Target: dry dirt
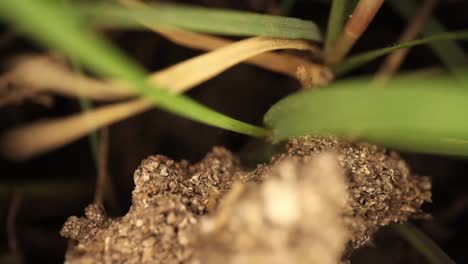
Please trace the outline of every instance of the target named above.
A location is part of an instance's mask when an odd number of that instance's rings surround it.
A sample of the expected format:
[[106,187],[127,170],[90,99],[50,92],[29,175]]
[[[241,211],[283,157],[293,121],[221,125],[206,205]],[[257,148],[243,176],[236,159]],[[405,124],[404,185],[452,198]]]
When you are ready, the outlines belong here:
[[396,222],[403,222],[410,218],[427,217],[419,207],[431,199],[431,184],[427,178],[413,175],[404,161],[395,153],[373,145],[349,143],[332,138],[313,138],[309,137],[289,141],[284,152],[273,157],[270,163],[259,165],[253,172],[243,169],[237,157],[223,148],[215,148],[200,162],[192,165],[185,161],[176,162],[164,156],[152,156],[144,160],[134,174],[133,203],[128,213],[120,218],[108,218],[101,206],[92,204],[85,209],[85,217],[70,216],[60,234],[74,242],[66,254],[66,263],[259,263],[341,263],[355,249],[364,245],[380,227]]

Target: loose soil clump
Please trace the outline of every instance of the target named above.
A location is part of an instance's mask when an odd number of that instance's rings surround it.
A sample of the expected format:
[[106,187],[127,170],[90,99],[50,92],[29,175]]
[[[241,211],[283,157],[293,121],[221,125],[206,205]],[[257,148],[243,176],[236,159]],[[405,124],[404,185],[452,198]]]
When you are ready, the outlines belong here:
[[406,222],[410,216],[414,218],[425,218],[429,217],[419,208],[423,203],[431,201],[431,183],[429,178],[412,175],[407,164],[396,152],[387,150],[381,147],[365,143],[356,144],[332,138],[307,137],[289,140],[284,153],[274,156],[270,164],[266,165],[261,165],[254,171],[250,173],[252,178],[258,178],[266,175],[271,166],[291,157],[295,157],[305,162],[311,158],[325,151],[331,151],[337,154],[339,162],[345,172],[347,189],[349,193],[348,207],[344,208],[344,218],[353,235],[349,243],[352,248],[357,248],[365,244],[380,227],[396,222]]
[[243,169],[238,158],[223,148],[215,148],[200,162],[192,165],[185,161],[176,162],[164,156],[152,156],[144,160],[134,174],[135,188],[133,192],[133,203],[128,213],[121,218],[109,219],[101,206],[91,205],[85,210],[85,217],[69,217],[60,234],[77,242],[67,251],[66,263],[92,263],[96,262],[135,263],[277,263],[338,263],[354,249],[364,245],[380,227],[395,222],[403,222],[412,217],[427,217],[419,207],[431,198],[431,184],[427,178],[412,175],[405,162],[395,153],[370,144],[355,144],[332,138],[305,137],[289,141],[284,152],[273,157],[269,164],[259,165],[253,172]]

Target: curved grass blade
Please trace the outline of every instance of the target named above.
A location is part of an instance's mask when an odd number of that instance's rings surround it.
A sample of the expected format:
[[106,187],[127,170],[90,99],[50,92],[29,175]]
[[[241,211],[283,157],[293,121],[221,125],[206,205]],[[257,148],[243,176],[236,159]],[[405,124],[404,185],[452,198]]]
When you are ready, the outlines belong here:
[[[457,75],[460,74],[460,68],[468,66],[468,56],[464,52],[462,48],[454,41],[449,39],[447,40],[440,41],[429,43],[430,46],[440,59],[447,67],[452,72]],[[389,2],[391,7],[404,18],[409,19],[414,16],[417,9],[417,4],[415,1],[407,0],[393,0]],[[435,19],[431,17],[427,22],[423,33],[426,37],[437,34],[443,33],[448,31]]]
[[[145,99],[135,99],[125,102],[101,107],[95,110],[62,118],[36,122],[8,130],[0,138],[0,152],[9,159],[20,160],[28,159],[43,153],[63,146],[85,135],[94,130],[111,124],[148,110],[156,105]],[[226,46],[182,62],[148,76],[150,82],[167,87],[171,93],[182,93],[226,70],[236,64],[264,52],[279,49],[303,49],[308,50],[313,47],[301,40],[290,40],[261,37],[252,37]],[[61,71],[69,76],[68,80],[79,83],[84,78],[89,81],[81,82],[85,89],[109,90],[113,83],[98,82],[94,80],[68,72]],[[57,80],[56,86],[64,86],[60,81],[66,79],[58,77],[53,79]],[[38,64],[39,70],[45,68],[47,64]],[[311,76],[315,76],[313,68],[309,68]],[[89,83],[98,83],[99,86],[90,87]],[[53,83],[42,80],[42,84],[50,85]],[[15,75],[23,76],[22,71]]]
[[199,32],[238,36],[264,36],[295,39],[304,39],[318,41],[322,40],[321,33],[315,23],[294,18],[267,15],[236,11],[224,9],[199,7],[195,6],[178,4],[158,3],[153,3],[143,6],[136,6],[129,8],[115,4],[109,3],[96,3],[92,2],[89,4],[80,4],[75,6],[82,14],[87,15],[90,20],[97,25],[106,26],[142,27],[138,21],[141,21],[154,25],[173,27]]
[[[317,76],[316,84],[324,85],[330,81],[331,73],[328,68],[312,62],[300,56],[284,53],[267,52],[258,55],[247,60],[244,62],[265,69],[292,77],[297,79],[297,71],[298,67],[303,66],[309,70],[313,76]],[[228,45],[233,44],[234,41],[210,35],[175,29],[167,29],[148,26],[150,29],[171,41],[181,46],[202,50],[209,51],[221,48]],[[317,56],[321,56],[322,55],[319,49],[311,48],[314,46],[311,46],[310,52]]]
[[17,0],[13,1],[0,1],[0,15],[8,21],[26,30],[29,35],[42,44],[49,47],[58,49],[70,54],[85,67],[102,76],[113,79],[124,81],[134,88],[138,94],[158,104],[163,109],[203,123],[258,137],[264,136],[265,129],[241,122],[214,111],[202,105],[187,97],[174,95],[160,88],[149,84],[146,80],[147,75],[145,71],[108,42],[85,28],[81,23],[81,18],[70,8],[64,7],[61,3],[52,1],[38,1]]
[[364,140],[389,147],[416,152],[440,154],[468,156],[468,123],[466,119],[468,112],[466,105],[468,101],[468,93],[460,89],[452,89],[458,84],[455,80],[447,78],[434,78],[429,80],[397,80],[389,82],[387,89],[379,89],[371,84],[371,80],[358,80],[332,84],[329,88],[325,89],[301,92],[288,97],[273,106],[265,116],[264,122],[272,129],[271,139],[277,142],[288,138],[312,134],[319,135],[332,135],[341,136],[356,140]]
[[[88,134],[88,137],[89,145],[91,152],[91,154],[93,158],[95,167],[97,168],[99,164],[99,153],[100,139],[98,133],[98,131],[93,131]],[[92,110],[94,106],[92,101],[88,98],[80,96],[78,99],[79,104],[82,112],[87,112]],[[70,56],[69,58],[73,71],[74,71],[80,75],[83,73],[80,64],[77,60],[75,60],[73,56]],[[65,5],[69,4],[67,0],[64,0],[63,3]]]
[[431,43],[438,41],[451,40],[464,40],[468,39],[468,29],[463,31],[453,32],[440,34],[408,42],[402,43],[397,45],[363,53],[352,56],[346,60],[336,66],[332,68],[333,72],[337,75],[341,75],[348,72],[373,60],[379,57],[390,53],[398,49],[407,48],[419,45]]
[[[229,45],[201,55],[164,69],[150,77],[150,80],[165,86],[170,87],[172,91],[180,92],[185,91],[188,87],[192,87],[214,77],[229,68],[247,59],[269,51],[283,49],[290,49],[310,51],[316,50],[305,41],[300,40],[280,39],[265,37],[254,37],[235,42]],[[193,69],[199,69],[194,72]]]
[[[314,84],[323,85],[328,83],[327,76],[331,76],[328,68],[322,67],[298,56],[287,54],[280,54],[271,52],[267,52],[251,58],[245,61],[246,62],[269,70],[288,75],[294,78],[298,78],[297,69],[302,66],[309,70],[316,79],[321,79],[314,82]],[[167,28],[159,26],[155,26],[140,19],[139,18],[138,22],[155,32],[175,43],[187,47],[204,50],[215,50],[233,43],[234,41],[210,35],[173,28]],[[119,3],[131,8],[132,7],[146,8],[146,5],[140,2],[133,0],[119,0]],[[309,44],[306,44],[310,47],[309,51],[319,58],[323,56],[322,51],[318,48]],[[293,40],[299,42],[300,40]]]
[[[0,76],[0,90],[6,90],[9,84],[13,87],[22,87],[14,91],[8,91],[3,93],[0,100],[0,106],[13,102],[18,98],[20,100],[29,96],[42,93],[55,94],[71,97],[81,97],[99,101],[111,101],[127,99],[135,96],[135,92],[120,84],[116,83],[106,82],[102,80],[94,79],[88,77],[75,71],[71,71],[67,66],[53,59],[49,56],[39,55],[31,55],[29,56],[22,56],[14,60],[14,66],[5,73]],[[72,60],[72,64],[75,64]]]
[[[402,33],[400,34],[399,39],[400,43],[411,41],[417,39],[427,22],[436,6],[438,0],[422,0],[420,7],[416,11],[414,17],[409,20]],[[407,48],[405,49],[401,49],[390,54],[385,58],[378,71],[375,77],[376,82],[378,82],[383,85],[396,73],[404,62],[411,50],[412,49]]]
[[[152,73],[149,78],[154,84],[169,88],[171,92],[189,89],[239,63],[246,61],[258,66],[297,78],[296,72],[298,67],[302,66],[306,68],[309,75],[313,77],[313,84],[322,85],[328,83],[330,74],[328,68],[313,63],[305,59],[287,54],[272,53],[267,51],[282,49],[289,49],[306,50],[318,54],[318,49],[303,40],[297,40],[256,37],[234,42],[197,33],[179,30],[169,30],[155,29],[160,33],[173,41],[197,45],[197,41],[210,44],[209,48],[216,50],[179,63],[161,71]],[[83,75],[72,72],[64,65],[52,59],[48,56],[39,56],[23,56],[15,61],[14,67],[0,77],[0,90],[5,90],[4,95],[0,97],[0,106],[10,104],[39,93],[52,93],[72,97],[83,97],[95,100],[112,101],[131,98],[135,96],[135,92],[116,82],[93,79]],[[18,90],[11,91],[7,90],[10,85],[17,87],[25,87]]]

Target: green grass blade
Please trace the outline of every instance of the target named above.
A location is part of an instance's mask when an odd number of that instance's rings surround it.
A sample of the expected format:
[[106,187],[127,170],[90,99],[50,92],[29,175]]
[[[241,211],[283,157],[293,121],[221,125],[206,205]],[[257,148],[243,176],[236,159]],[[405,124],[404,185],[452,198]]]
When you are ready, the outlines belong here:
[[272,140],[276,142],[292,137],[307,135],[335,135],[357,140],[365,140],[373,143],[403,150],[426,153],[468,156],[468,123],[465,119],[468,115],[468,92],[461,89],[454,89],[459,83],[453,79],[445,78],[430,78],[432,79],[392,80],[384,90],[373,86],[371,79],[340,82],[331,85],[325,89],[321,89],[301,92],[288,97],[273,106],[265,116],[264,122],[272,129]]
[[[464,40],[468,39],[468,30],[463,31],[444,33],[435,35],[425,38],[403,43],[397,45],[363,53],[352,56],[338,65],[333,68],[333,72],[337,75],[341,75],[348,72],[373,60],[379,57],[390,53],[398,49],[407,48],[419,45],[432,43],[432,44],[440,41],[455,40]],[[459,65],[457,65],[457,71],[462,70]]]
[[[99,162],[99,144],[100,146],[98,131],[94,131],[90,133],[89,132],[88,139],[90,148],[94,163],[96,167],[97,168],[98,168]],[[86,112],[92,110],[93,108],[93,104],[91,100],[87,98],[81,96],[78,100],[80,107],[82,112]],[[71,63],[73,70],[77,72],[82,73],[82,70],[79,62],[71,56],[70,55],[69,59]],[[69,0],[63,0],[62,3],[65,7],[69,4]]]
[[56,1],[38,1],[17,0],[13,1],[0,1],[0,16],[26,31],[29,35],[42,44],[48,47],[58,49],[73,56],[83,66],[102,76],[113,79],[125,81],[141,95],[155,102],[161,108],[185,117],[207,124],[258,137],[263,136],[266,131],[262,128],[247,124],[214,111],[185,96],[176,96],[160,88],[152,86],[146,82],[147,75],[145,71],[111,44],[85,28],[82,24],[82,19],[75,13],[73,8],[69,8]]
[[[463,50],[454,40],[446,39],[446,40],[435,42],[430,43],[429,45],[448,69],[455,74],[458,75],[460,74],[460,68],[468,66],[468,57]],[[413,16],[416,11],[418,7],[416,1],[406,0],[393,0],[389,2],[391,7],[404,18],[409,19]],[[427,37],[433,35],[443,33],[447,31],[438,21],[431,17],[427,22],[422,34]]]
[[455,264],[455,262],[436,244],[426,235],[424,233],[411,223],[408,222],[403,224],[395,224],[391,227],[424,256],[425,256],[429,263],[434,264]]
[[[97,169],[99,162],[99,144],[100,146],[98,131],[91,131],[93,132],[89,133],[88,138],[90,148],[94,163]],[[78,100],[80,107],[82,112],[87,112],[92,110],[93,108],[93,103],[90,99],[83,97],[79,97]],[[75,71],[80,73],[81,74],[82,72],[81,67],[77,60],[76,61],[73,57],[69,57],[70,61],[74,70]]]
[[93,2],[89,4],[80,4],[75,7],[86,15],[98,25],[140,26],[138,21],[144,21],[155,25],[175,27],[187,30],[208,33],[241,36],[266,36],[282,38],[303,39],[321,41],[321,33],[315,23],[294,18],[266,15],[222,9],[200,7],[180,4],[154,3],[138,7],[128,8],[116,4],[104,3],[98,4]]
[[345,19],[345,13],[347,10],[347,6],[349,2],[348,0],[332,0],[330,13],[328,22],[326,38],[325,45],[325,50],[328,51],[332,48],[342,31]]

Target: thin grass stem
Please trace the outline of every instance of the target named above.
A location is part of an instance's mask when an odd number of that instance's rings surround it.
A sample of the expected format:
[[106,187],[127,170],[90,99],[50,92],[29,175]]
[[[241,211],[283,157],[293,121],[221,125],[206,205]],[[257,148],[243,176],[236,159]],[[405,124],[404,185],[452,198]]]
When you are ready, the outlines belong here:
[[331,8],[328,22],[327,31],[325,42],[325,52],[330,52],[330,50],[337,40],[342,32],[345,19],[345,14],[347,7],[348,0],[332,0]]
[[420,253],[427,259],[429,263],[434,264],[455,264],[455,262],[435,243],[425,234],[415,226],[408,222],[403,224],[398,224],[392,225],[392,228],[404,239],[409,243]]
[[367,29],[370,23],[371,23],[384,1],[385,0],[360,0],[346,24],[346,25],[343,31],[333,47],[331,52],[328,53],[326,57],[326,63],[329,65],[335,65],[341,62],[343,59],[349,52],[357,41]]

